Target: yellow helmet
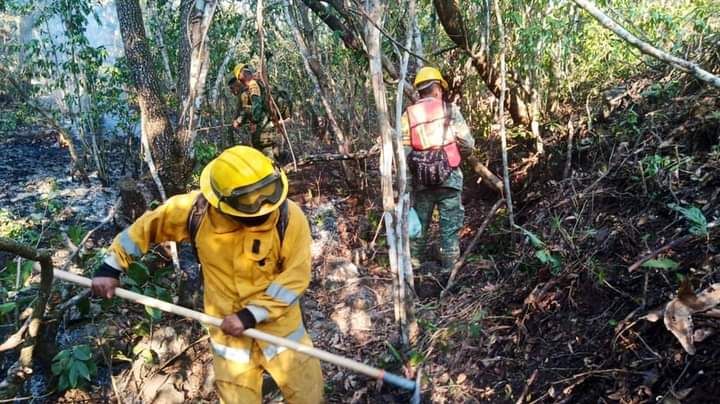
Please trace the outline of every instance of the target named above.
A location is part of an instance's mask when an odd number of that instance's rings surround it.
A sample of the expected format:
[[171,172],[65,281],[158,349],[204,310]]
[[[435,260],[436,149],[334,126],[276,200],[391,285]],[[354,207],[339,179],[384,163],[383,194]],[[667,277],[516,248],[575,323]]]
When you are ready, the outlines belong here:
[[259,151],[251,147],[245,146],[236,146],[226,150],[213,160],[203,169],[200,179],[200,190],[209,203],[223,214],[239,217],[256,217],[271,213],[281,205],[287,197],[288,191],[288,181],[284,172],[280,169],[267,157]]
[[441,72],[437,68],[429,67],[422,67],[417,73],[415,78],[414,85],[417,90],[421,85],[430,81],[436,81],[440,82],[444,90],[448,91],[448,84],[442,76]]
[[239,80],[244,70],[249,70],[251,73],[253,69],[251,66],[247,64],[237,64],[233,69],[232,73],[235,78]]

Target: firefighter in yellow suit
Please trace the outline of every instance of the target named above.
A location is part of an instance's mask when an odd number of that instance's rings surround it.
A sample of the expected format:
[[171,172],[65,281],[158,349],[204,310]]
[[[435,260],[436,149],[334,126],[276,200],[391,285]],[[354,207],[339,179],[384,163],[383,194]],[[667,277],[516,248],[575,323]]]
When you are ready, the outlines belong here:
[[153,211],[147,212],[115,238],[103,263],[96,272],[92,282],[93,294],[107,298],[112,297],[120,274],[132,261],[141,257],[153,244],[166,241],[183,241],[189,238],[188,217],[197,198],[203,196],[209,204],[196,233],[195,242],[204,277],[204,309],[207,314],[224,319],[221,328],[210,328],[211,343],[214,354],[215,384],[221,403],[261,403],[263,372],[267,372],[277,383],[287,403],[314,404],[323,402],[323,381],[319,360],[274,345],[243,336],[244,329],[253,328],[311,346],[312,342],[303,325],[299,299],[309,283],[311,275],[311,235],[307,219],[299,206],[287,200],[287,224],[283,240],[279,239],[277,227],[281,207],[288,195],[288,182],[284,173],[268,158],[256,149],[244,145],[229,148],[204,168],[200,180],[200,191],[174,196]]

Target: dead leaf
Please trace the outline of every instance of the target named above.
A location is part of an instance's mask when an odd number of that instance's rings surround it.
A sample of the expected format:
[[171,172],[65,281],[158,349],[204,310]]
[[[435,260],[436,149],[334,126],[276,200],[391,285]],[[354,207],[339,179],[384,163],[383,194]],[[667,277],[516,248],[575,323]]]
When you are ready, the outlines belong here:
[[691,305],[690,307],[696,311],[705,311],[710,309],[720,304],[720,283],[716,283],[709,286],[697,295],[697,305],[695,306]]
[[691,309],[677,298],[668,303],[665,310],[664,322],[667,329],[673,333],[688,354],[695,355],[695,350],[693,339],[693,324],[691,315],[692,313]]
[[461,384],[465,381],[467,380],[467,375],[464,373],[460,373],[457,378],[456,380],[456,384]]

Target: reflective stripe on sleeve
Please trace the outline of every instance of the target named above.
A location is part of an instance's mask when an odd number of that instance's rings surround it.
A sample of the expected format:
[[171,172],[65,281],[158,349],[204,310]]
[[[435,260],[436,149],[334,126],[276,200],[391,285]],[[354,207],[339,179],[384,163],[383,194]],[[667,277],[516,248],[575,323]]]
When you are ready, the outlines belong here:
[[224,345],[211,341],[211,344],[214,352],[219,356],[225,359],[240,363],[250,363],[250,350],[247,349],[235,348]]
[[119,241],[120,245],[126,253],[134,257],[142,257],[142,251],[134,241],[130,237],[127,229],[120,233],[119,237]]
[[253,305],[247,305],[247,310],[251,312],[257,323],[260,323],[266,320],[269,316],[269,311],[265,308]]
[[298,294],[289,289],[285,288],[279,284],[273,282],[267,289],[265,293],[273,299],[284,303],[289,306],[295,303],[299,297]]
[[114,253],[110,252],[106,256],[104,260],[104,263],[110,266],[119,271],[122,271],[122,267],[118,261],[117,262],[117,258]]
[[[283,352],[289,348],[287,348],[271,344],[270,344],[262,350],[264,355],[267,360],[271,359],[278,354]],[[301,322],[298,328],[294,331],[288,335],[283,338],[285,338],[299,343],[302,338],[306,335],[306,331],[302,322]]]

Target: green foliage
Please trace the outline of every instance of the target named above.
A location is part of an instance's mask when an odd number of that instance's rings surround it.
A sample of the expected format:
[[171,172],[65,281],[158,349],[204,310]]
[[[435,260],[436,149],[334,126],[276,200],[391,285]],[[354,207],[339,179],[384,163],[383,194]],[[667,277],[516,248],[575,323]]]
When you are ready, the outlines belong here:
[[647,178],[651,178],[656,176],[659,173],[664,170],[666,170],[672,166],[672,162],[669,157],[656,154],[652,154],[644,157],[641,163],[643,171],[643,175]]
[[[129,265],[126,278],[124,283],[129,286],[132,291],[169,302],[172,302],[172,297],[167,285],[167,280],[172,272],[172,268],[165,268],[151,272],[146,265],[141,262],[136,261]],[[162,311],[151,307],[145,306],[146,312],[153,321],[159,321],[162,317]]]
[[217,146],[211,143],[202,141],[197,141],[194,148],[196,164],[196,168],[200,170],[206,166],[209,162],[219,155],[220,150],[218,150]]
[[79,246],[86,233],[86,232],[82,224],[74,224],[70,226],[67,231],[67,234],[70,239],[75,245]]
[[39,235],[35,230],[28,228],[32,225],[26,220],[17,219],[10,211],[0,207],[0,236],[10,238],[19,242],[33,244],[39,239]]
[[562,265],[561,260],[550,251],[539,237],[533,233],[515,224],[516,228],[523,232],[530,244],[535,250],[535,256],[542,265],[546,265],[550,267],[551,272],[555,275],[559,274],[562,269]]
[[467,326],[468,335],[473,338],[479,338],[482,334],[482,328],[483,330],[482,321],[487,317],[487,313],[484,309],[479,309],[474,313]]
[[675,204],[669,204],[668,207],[682,214],[685,218],[690,223],[689,232],[694,235],[703,237],[708,235],[707,219],[699,208],[693,207],[686,208]]
[[1,304],[0,305],[0,318],[5,315],[13,311],[14,311],[17,306],[17,302],[9,302]]
[[679,263],[671,259],[667,258],[662,258],[658,259],[652,259],[645,261],[642,265],[642,267],[649,268],[668,270],[674,270],[679,267]]
[[87,382],[90,382],[92,377],[96,375],[97,371],[97,367],[92,358],[92,353],[91,348],[87,345],[79,345],[74,347],[60,351],[53,359],[52,367],[52,371],[54,375],[59,377],[58,382],[58,389],[61,391],[77,387]]
[[669,99],[675,97],[678,93],[680,88],[679,81],[675,80],[665,83],[655,83],[642,92],[642,96],[652,101],[655,101]]
[[[33,261],[23,260],[19,269],[19,278],[18,275],[18,266],[16,260],[8,260],[5,265],[4,269],[0,275],[0,286],[8,290],[14,290],[16,291],[26,286],[32,272],[35,262]],[[17,280],[19,280],[19,287],[15,288]]]

